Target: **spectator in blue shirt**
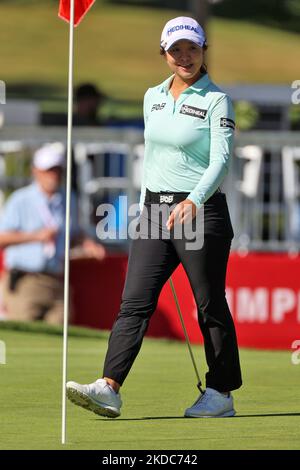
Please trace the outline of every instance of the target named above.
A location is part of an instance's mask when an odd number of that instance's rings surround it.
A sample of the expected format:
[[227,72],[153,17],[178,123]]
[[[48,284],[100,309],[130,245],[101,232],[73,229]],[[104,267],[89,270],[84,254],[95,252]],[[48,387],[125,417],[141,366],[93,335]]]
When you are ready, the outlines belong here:
[[[4,262],[5,272],[3,282],[3,293],[4,303],[9,319],[26,321],[30,320],[43,319],[50,323],[63,323],[63,277],[65,242],[65,192],[61,187],[64,162],[64,149],[62,144],[54,143],[45,145],[34,153],[32,173],[34,178],[33,183],[14,192],[9,198],[0,217],[0,248],[5,250]],[[105,250],[103,246],[86,237],[78,225],[75,197],[71,197],[71,240],[73,244],[81,243],[85,254],[100,259],[105,258]]]

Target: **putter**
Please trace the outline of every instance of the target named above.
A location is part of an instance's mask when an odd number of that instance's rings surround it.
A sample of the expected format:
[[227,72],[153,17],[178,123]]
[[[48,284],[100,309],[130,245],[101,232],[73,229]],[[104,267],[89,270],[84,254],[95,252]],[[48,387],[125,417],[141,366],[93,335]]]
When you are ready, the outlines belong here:
[[176,306],[180,319],[189,351],[193,365],[196,375],[198,383],[197,382],[197,387],[203,396],[204,392],[202,388],[202,384],[197,368],[193,353],[191,347],[189,339],[182,315],[177,296],[174,285],[171,277],[170,276],[169,280]]

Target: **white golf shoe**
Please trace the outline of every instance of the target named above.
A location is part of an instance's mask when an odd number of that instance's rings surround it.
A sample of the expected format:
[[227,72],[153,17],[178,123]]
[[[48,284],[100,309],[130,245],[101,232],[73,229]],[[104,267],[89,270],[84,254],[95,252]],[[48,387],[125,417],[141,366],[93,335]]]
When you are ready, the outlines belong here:
[[233,407],[233,398],[230,393],[228,398],[221,393],[211,388],[206,388],[204,394],[201,394],[197,400],[191,407],[186,409],[184,417],[205,418],[231,417],[237,414],[236,413]]
[[105,379],[97,379],[94,383],[82,385],[72,381],[67,382],[66,386],[67,396],[71,402],[95,413],[102,416],[113,418],[120,416],[120,410],[122,403],[120,393],[116,393],[108,384]]

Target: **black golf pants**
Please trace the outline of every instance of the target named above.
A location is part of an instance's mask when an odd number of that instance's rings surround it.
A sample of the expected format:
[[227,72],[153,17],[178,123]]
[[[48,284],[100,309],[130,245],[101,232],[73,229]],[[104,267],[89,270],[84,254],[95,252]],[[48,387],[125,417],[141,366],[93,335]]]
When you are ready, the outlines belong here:
[[[122,385],[132,366],[139,351],[151,317],[155,310],[161,290],[178,265],[182,263],[190,283],[197,306],[199,326],[202,332],[208,369],[205,386],[224,392],[239,388],[242,383],[237,340],[234,325],[225,294],[226,268],[233,234],[228,211],[225,194],[220,192],[214,194],[204,206],[205,231],[203,247],[196,250],[186,250],[186,239],[140,238],[131,241],[126,278],[122,295],[121,306],[111,332],[103,370],[103,377],[108,377]],[[151,195],[158,194],[147,190],[146,197],[150,202],[146,202],[141,217],[150,221],[149,215],[144,215],[145,208],[151,207]],[[182,201],[187,195],[180,192]]]

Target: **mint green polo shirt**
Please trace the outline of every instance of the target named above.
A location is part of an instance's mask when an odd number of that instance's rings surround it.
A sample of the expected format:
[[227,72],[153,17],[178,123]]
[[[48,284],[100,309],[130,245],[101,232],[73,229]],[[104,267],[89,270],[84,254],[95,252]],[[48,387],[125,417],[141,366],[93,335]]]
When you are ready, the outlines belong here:
[[222,182],[228,171],[232,152],[235,123],[232,103],[229,97],[212,82],[207,73],[191,86],[182,92],[176,102],[169,90],[173,75],[159,85],[148,89],[144,97],[145,147],[140,204],[141,211],[144,203],[146,186],[152,192],[168,191],[175,192],[189,192],[188,198],[199,207],[214,193]]

